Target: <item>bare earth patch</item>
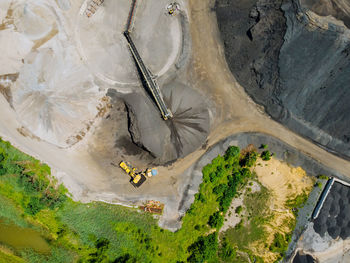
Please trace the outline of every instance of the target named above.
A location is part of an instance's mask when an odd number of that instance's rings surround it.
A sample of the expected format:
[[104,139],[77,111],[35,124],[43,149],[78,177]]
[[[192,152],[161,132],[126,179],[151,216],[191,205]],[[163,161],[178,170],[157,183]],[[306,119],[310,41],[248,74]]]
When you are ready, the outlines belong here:
[[[286,204],[288,200],[294,199],[305,192],[308,195],[311,191],[314,183],[314,179],[308,176],[304,170],[300,167],[295,168],[288,165],[288,164],[273,158],[270,161],[266,162],[260,159],[254,169],[257,175],[258,180],[270,191],[271,195],[269,202],[269,206],[272,216],[268,223],[264,226],[267,234],[266,243],[269,244],[273,243],[274,236],[277,232],[284,233],[288,233],[292,231],[291,227],[294,225],[296,219],[294,214]],[[276,254],[271,252],[266,248],[262,247],[265,242],[256,242],[252,245],[257,248],[257,254],[263,258],[267,262],[271,262],[276,258]]]
[[280,259],[284,252],[288,243],[289,237],[294,229],[296,221],[296,209],[293,213],[292,207],[299,207],[307,197],[311,191],[314,184],[314,179],[308,176],[303,169],[291,167],[288,164],[273,158],[269,161],[264,161],[259,158],[252,170],[254,176],[240,192],[239,196],[234,199],[229,210],[226,215],[224,225],[222,229],[222,238],[225,238],[237,251],[238,257],[236,262],[246,262],[248,258],[258,260],[257,256],[265,262],[274,262]]

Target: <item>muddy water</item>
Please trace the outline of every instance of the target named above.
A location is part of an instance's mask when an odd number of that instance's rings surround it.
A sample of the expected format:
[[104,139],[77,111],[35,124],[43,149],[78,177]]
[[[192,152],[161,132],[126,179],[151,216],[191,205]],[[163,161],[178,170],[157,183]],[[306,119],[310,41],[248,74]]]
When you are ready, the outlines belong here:
[[48,244],[45,240],[40,234],[40,233],[32,229],[26,228],[22,228],[12,224],[7,224],[0,219],[0,243],[7,245],[17,250],[28,248],[30,248],[40,253],[50,253],[50,248]]

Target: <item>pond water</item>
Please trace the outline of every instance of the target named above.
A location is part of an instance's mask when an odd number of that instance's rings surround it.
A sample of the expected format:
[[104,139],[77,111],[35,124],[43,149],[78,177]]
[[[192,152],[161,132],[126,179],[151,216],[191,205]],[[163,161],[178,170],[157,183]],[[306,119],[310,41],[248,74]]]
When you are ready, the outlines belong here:
[[13,224],[8,224],[0,219],[0,243],[7,245],[17,250],[25,249],[26,248],[30,248],[40,253],[50,253],[50,248],[47,242],[41,235],[38,231],[28,228],[22,228],[17,226]]

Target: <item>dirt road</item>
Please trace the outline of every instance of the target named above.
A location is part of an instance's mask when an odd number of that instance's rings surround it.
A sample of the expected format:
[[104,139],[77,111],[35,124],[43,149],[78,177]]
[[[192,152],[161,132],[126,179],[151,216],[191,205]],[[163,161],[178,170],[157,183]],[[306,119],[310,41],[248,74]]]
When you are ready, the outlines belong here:
[[223,46],[220,40],[220,35],[217,25],[215,13],[212,9],[215,2],[214,0],[192,0],[190,3],[190,18],[192,41],[193,59],[192,74],[196,80],[194,85],[198,87],[208,87],[207,91],[221,108],[218,113],[217,119],[212,127],[218,127],[211,132],[209,139],[209,145],[213,145],[220,140],[232,134],[247,131],[254,131],[263,133],[274,136],[288,144],[298,149],[305,154],[312,157],[327,166],[334,169],[347,176],[350,177],[350,162],[344,160],[327,152],[309,141],[297,135],[273,120],[265,114],[260,109],[247,95],[231,74],[225,60]]

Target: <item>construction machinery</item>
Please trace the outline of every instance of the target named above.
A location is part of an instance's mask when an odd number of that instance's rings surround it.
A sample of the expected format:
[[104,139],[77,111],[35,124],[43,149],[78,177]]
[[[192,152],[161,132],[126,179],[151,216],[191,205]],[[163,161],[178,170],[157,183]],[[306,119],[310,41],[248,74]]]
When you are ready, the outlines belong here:
[[138,187],[142,185],[146,180],[147,177],[151,177],[157,175],[158,171],[154,168],[147,168],[145,171],[137,172],[137,168],[133,167],[130,163],[125,161],[121,161],[119,165],[127,174],[131,177],[130,182],[134,187]]
[[92,0],[88,6],[85,12],[86,16],[89,18],[97,11],[98,7],[102,5],[104,1],[105,0]]
[[172,16],[176,16],[177,13],[180,9],[180,5],[177,3],[176,2],[169,4],[167,7],[167,13]]
[[138,207],[141,209],[141,210],[149,213],[160,214],[162,214],[164,208],[164,204],[160,203],[159,201],[149,200],[143,205]]

